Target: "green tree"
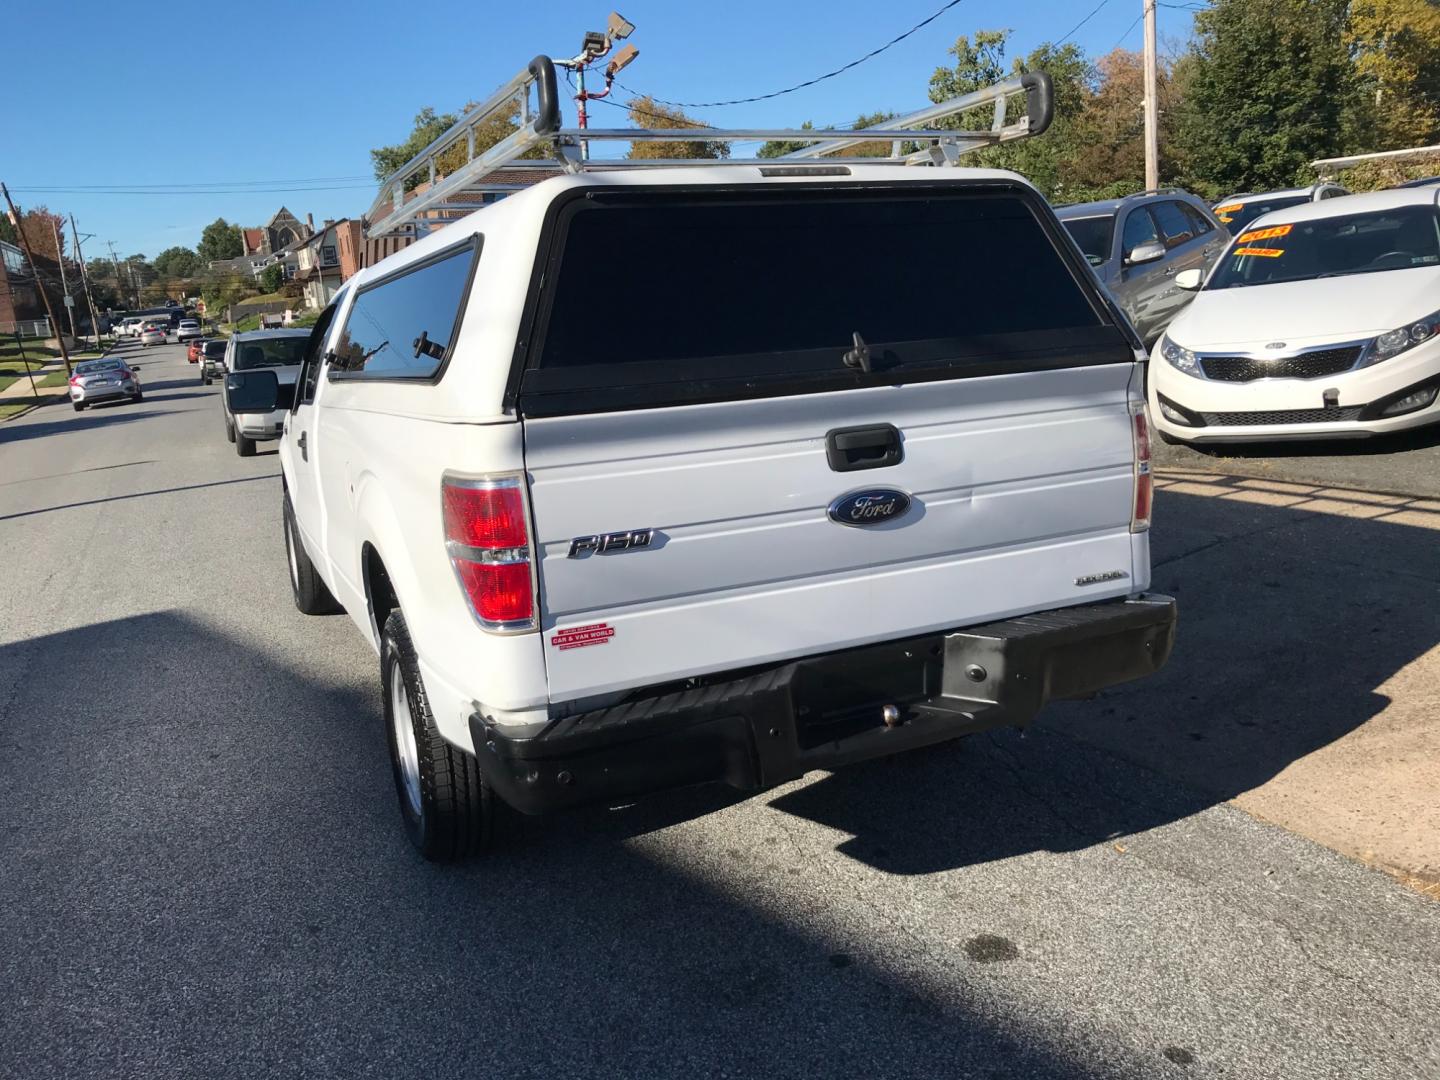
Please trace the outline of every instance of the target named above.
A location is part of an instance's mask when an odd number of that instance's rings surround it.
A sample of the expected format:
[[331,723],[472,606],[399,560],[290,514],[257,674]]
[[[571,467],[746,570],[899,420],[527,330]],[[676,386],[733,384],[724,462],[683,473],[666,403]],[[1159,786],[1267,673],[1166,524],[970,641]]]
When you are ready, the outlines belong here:
[[236,258],[243,254],[244,248],[240,228],[227,222],[224,218],[218,218],[203,230],[197,250],[199,262],[206,263],[219,260]]
[[[722,141],[683,142],[679,141],[646,141],[633,143],[626,157],[633,159],[723,159],[729,157],[729,144]],[[686,116],[681,110],[661,105],[648,96],[634,98],[629,102],[631,121],[640,128],[669,130],[709,126]]]
[[1176,131],[1180,150],[1186,156],[1189,170],[1214,193],[1282,187],[1311,178],[1308,161],[1344,152],[1344,120],[1355,107],[1356,80],[1344,40],[1349,0],[1216,0],[1212,7],[1196,14],[1193,64]]
[[[795,140],[772,140],[764,143],[757,152],[757,157],[768,159],[780,157],[803,148],[811,144],[803,141]],[[801,124],[801,130],[813,130],[813,123],[807,120]]]
[[[402,143],[375,148],[370,151],[373,172],[377,181],[383,181],[402,167],[458,121],[459,117],[456,113],[437,114],[433,107],[427,105],[415,116],[411,135]],[[475,127],[475,148],[478,155],[518,130],[518,104],[504,112],[491,117]],[[461,139],[437,156],[437,175],[449,175],[465,164],[467,155],[467,140]],[[406,191],[412,191],[427,179],[424,175],[417,175],[406,181]],[[547,156],[532,150],[523,157]],[[468,102],[462,114],[475,106]]]
[[152,265],[162,279],[191,278],[199,267],[199,258],[195,252],[185,247],[177,246],[165,250],[155,257]]
[[[414,118],[412,133],[405,141],[394,145],[375,148],[370,151],[373,171],[377,181],[382,181],[392,174],[457,122],[458,117],[454,113],[438,114],[432,106],[425,106]],[[459,150],[463,155],[464,149],[463,143]],[[407,190],[415,185],[407,185]]]
[[1386,150],[1433,144],[1440,135],[1440,5],[1430,0],[1353,0],[1350,9],[1347,43],[1353,52],[1356,76],[1363,91],[1352,128],[1365,149]]
[[[1012,61],[1011,72],[1044,71],[1052,77],[1055,93],[1055,117],[1049,130],[1039,138],[1019,140],[978,151],[966,157],[966,164],[1014,170],[1029,179],[1048,196],[1062,197],[1068,185],[1070,167],[1078,148],[1081,115],[1094,91],[1096,71],[1079,46],[1043,44],[1026,56]],[[980,30],[972,40],[962,35],[949,52],[956,58],[955,66],[937,68],[930,80],[930,98],[938,103],[991,85],[1006,77],[1005,51],[1010,31]],[[995,107],[986,104],[946,121],[942,126],[965,131],[991,127]],[[1006,101],[1006,123],[1012,123],[1025,113],[1026,103],[1023,94]]]
[[265,268],[260,275],[259,281],[263,293],[269,294],[278,292],[285,279],[283,264],[273,263]]
[[[1118,48],[1097,60],[1098,86],[1086,100],[1074,126],[1071,157],[1066,164],[1059,194],[1067,201],[1084,201],[1133,193],[1145,186],[1142,54]],[[1158,73],[1160,175],[1163,182],[1174,181],[1183,167],[1176,155],[1175,126],[1183,87],[1170,64],[1161,63]]]
[[968,36],[961,35],[949,51],[956,59],[955,67],[938,67],[930,78],[930,99],[937,103],[977,90],[1001,80],[1005,75],[1005,49],[1010,30],[979,30],[972,41]]

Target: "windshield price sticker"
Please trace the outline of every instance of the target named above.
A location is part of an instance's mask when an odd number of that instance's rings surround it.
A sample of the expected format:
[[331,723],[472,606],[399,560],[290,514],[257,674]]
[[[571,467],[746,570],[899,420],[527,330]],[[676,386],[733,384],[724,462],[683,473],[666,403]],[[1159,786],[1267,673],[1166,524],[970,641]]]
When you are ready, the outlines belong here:
[[1276,258],[1281,257],[1284,253],[1284,249],[1246,247],[1244,248],[1237,248],[1233,253],[1236,258],[1247,256],[1263,257],[1268,258]]
[[1239,237],[1237,243],[1244,244],[1256,241],[1277,238],[1288,235],[1294,226],[1287,224],[1245,233]]

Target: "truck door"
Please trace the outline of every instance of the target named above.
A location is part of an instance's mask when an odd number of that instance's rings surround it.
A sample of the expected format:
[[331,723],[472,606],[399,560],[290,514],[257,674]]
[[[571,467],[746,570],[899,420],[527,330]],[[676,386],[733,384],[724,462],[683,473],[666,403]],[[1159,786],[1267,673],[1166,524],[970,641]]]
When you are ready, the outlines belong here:
[[325,346],[338,304],[338,300],[327,307],[315,324],[305,349],[295,387],[291,411],[286,419],[281,450],[293,512],[306,549],[327,580],[333,580],[325,559],[324,510],[318,493],[315,400],[326,353]]

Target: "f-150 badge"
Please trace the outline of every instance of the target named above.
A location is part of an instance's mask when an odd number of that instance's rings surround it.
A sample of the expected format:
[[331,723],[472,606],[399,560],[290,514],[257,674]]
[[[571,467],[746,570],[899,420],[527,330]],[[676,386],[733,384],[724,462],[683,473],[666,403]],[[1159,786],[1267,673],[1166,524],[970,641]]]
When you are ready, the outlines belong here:
[[602,554],[640,548],[649,548],[654,538],[655,529],[651,528],[577,537],[573,538],[567,558],[580,558],[593,554]]

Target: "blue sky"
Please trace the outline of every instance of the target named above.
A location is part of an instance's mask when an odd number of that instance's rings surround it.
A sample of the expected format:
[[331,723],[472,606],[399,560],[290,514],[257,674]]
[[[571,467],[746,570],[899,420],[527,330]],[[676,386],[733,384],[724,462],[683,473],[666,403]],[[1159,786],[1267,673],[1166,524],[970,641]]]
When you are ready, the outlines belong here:
[[[364,213],[374,196],[368,149],[407,137],[415,113],[427,103],[447,111],[486,94],[540,52],[573,55],[586,28],[603,28],[608,0],[544,0],[538,4],[427,0],[424,5],[358,0],[339,5],[299,0],[169,6],[60,0],[18,6],[7,15],[7,39],[32,44],[4,56],[10,102],[0,114],[0,174],[22,207],[40,203],[78,217],[89,257],[105,253],[107,239],[124,255],[197,243],[201,227],[218,217],[246,225],[262,224],[280,204],[320,219]],[[642,54],[621,78],[631,88],[673,100],[699,102],[764,93],[818,75],[864,54],[933,13],[944,0],[729,0],[715,5],[659,0],[623,0],[617,7],[639,28],[631,40]],[[924,105],[928,76],[957,36],[981,29],[1012,29],[1012,56],[1064,35],[1101,0],[1053,0],[1043,3],[965,0],[912,37],[853,71],[806,90],[758,104],[692,111],[721,126],[777,126],[847,121],[864,112]],[[1072,39],[1096,56],[1118,44],[1139,49],[1141,0],[1107,0]],[[104,194],[37,190],[81,185],[202,185],[232,190],[199,194]],[[1181,43],[1189,35],[1191,12],[1167,6],[1159,11],[1161,38]],[[623,113],[595,104],[596,123],[622,124]],[[300,191],[241,191],[256,180]],[[398,22],[403,12],[424,10],[424,21]]]

